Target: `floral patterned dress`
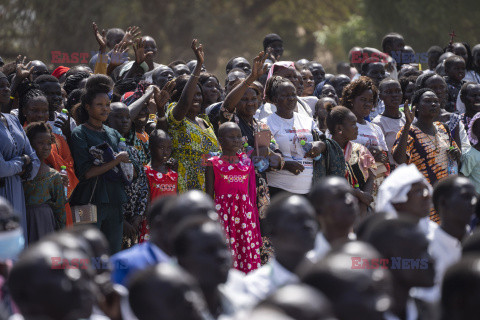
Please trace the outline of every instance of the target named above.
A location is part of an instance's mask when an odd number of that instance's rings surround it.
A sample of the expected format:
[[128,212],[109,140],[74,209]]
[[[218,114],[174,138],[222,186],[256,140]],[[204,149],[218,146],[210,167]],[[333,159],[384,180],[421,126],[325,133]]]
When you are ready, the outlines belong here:
[[172,157],[178,161],[178,191],[181,193],[194,189],[205,191],[205,160],[208,159],[207,154],[220,151],[218,142],[211,124],[206,115],[199,115],[205,122],[207,128],[203,129],[185,118],[179,121],[174,118],[172,112],[176,105],[173,102],[167,109],[168,132],[172,140],[173,147],[172,152]]
[[239,162],[235,164],[232,164],[223,160],[217,156],[210,158],[209,162],[213,167],[215,178],[214,188],[216,209],[224,228],[233,259],[233,266],[237,269],[246,273],[256,269],[261,265],[260,249],[262,242],[259,223],[258,210],[255,202],[256,198],[255,175],[254,167],[252,162],[246,154],[238,154]]

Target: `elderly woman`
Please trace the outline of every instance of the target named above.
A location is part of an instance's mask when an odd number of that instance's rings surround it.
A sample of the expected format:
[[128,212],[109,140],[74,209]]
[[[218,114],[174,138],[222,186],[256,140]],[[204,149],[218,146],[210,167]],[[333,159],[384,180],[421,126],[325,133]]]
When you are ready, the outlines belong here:
[[[4,113],[0,113],[0,141],[3,141],[0,145],[0,196],[6,198],[12,205],[16,212],[20,214],[20,219],[26,242],[27,236],[26,209],[22,179],[33,179],[36,175],[40,166],[40,162],[27,137],[18,119],[14,116]],[[0,72],[0,106],[3,110],[4,106],[8,105],[10,101],[10,85],[5,75]]]
[[345,176],[345,166],[336,167],[335,164],[344,163],[343,154],[340,148],[336,143],[324,138],[320,133],[317,126],[312,118],[301,114],[294,111],[297,105],[296,87],[288,80],[277,75],[267,81],[266,97],[276,105],[276,112],[266,118],[265,122],[269,127],[278,147],[278,151],[282,154],[283,160],[280,166],[280,170],[267,172],[267,180],[272,198],[275,194],[285,191],[295,194],[305,194],[310,191],[314,176],[319,176],[317,172],[323,170],[323,175],[334,175]]
[[[274,76],[279,76],[291,81],[295,88],[298,87],[298,83],[299,81],[293,61],[283,61],[274,63],[271,67],[268,74],[267,80]],[[265,91],[265,99],[267,102],[260,107],[257,111],[255,118],[258,120],[262,121],[277,111],[277,107],[275,103],[271,101],[266,93],[267,86],[266,84]],[[311,107],[297,96],[296,97],[296,103],[294,111],[305,116],[312,117],[313,112]]]
[[[180,93],[178,103],[172,103],[168,108],[167,112],[168,132],[172,139],[173,147],[172,155],[178,162],[178,191],[182,193],[192,189],[197,189],[205,191],[205,170],[203,163],[207,158],[209,153],[219,151],[218,142],[211,124],[206,115],[200,115],[202,104],[202,93],[201,88],[198,84],[199,75],[204,61],[204,55],[201,43],[198,47],[196,38],[192,43],[192,47],[197,59],[197,63],[192,75],[179,77],[176,82],[177,98]],[[175,96],[171,98],[175,100]]]
[[[397,135],[397,139],[392,150],[393,156],[395,161],[400,164],[405,163],[409,164],[413,163],[429,182],[432,185],[449,174],[448,169],[449,165],[460,160],[461,153],[450,133],[449,129],[445,124],[433,121],[438,117],[440,109],[440,104],[437,95],[430,89],[420,89],[414,93],[412,98],[413,112],[406,108],[404,109],[406,122],[403,128]],[[430,216],[431,220],[438,223],[440,218],[436,212],[432,210]]]

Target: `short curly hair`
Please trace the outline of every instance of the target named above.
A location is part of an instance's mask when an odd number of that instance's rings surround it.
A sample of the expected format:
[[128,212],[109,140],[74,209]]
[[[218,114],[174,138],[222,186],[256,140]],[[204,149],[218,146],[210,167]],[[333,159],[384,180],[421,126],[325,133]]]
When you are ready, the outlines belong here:
[[354,109],[353,108],[354,99],[359,96],[364,92],[368,90],[371,90],[373,94],[374,104],[375,104],[378,98],[378,90],[371,79],[365,76],[361,76],[356,80],[347,85],[343,90],[341,101],[342,105],[350,109]]

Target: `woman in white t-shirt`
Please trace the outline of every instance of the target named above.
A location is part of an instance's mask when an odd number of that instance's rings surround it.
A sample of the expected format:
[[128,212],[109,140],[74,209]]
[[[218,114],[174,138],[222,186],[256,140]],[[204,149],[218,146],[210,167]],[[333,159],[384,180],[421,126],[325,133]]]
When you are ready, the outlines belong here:
[[[296,107],[297,99],[295,87],[289,80],[275,75],[272,80],[271,85],[267,87],[266,96],[276,105],[276,112],[272,114],[265,119],[266,124],[269,126],[278,147],[283,156],[284,162],[281,167],[281,170],[267,172],[267,180],[272,198],[278,192],[285,191],[296,194],[305,194],[309,192],[312,184],[313,176],[314,159],[322,153],[326,147],[325,143],[321,141],[314,141],[312,131],[318,129],[313,119],[294,111]],[[311,144],[311,150],[306,150],[309,144]]]
[[344,88],[342,99],[342,104],[353,112],[357,118],[358,136],[354,142],[364,145],[374,157],[376,164],[376,169],[373,170],[375,175],[374,189],[372,195],[375,199],[378,188],[384,179],[390,173],[390,167],[388,155],[388,148],[386,144],[384,135],[380,127],[377,125],[365,120],[370,114],[373,107],[377,102],[378,92],[372,80],[362,75],[360,78],[352,82]]
[[[295,88],[299,85],[295,67],[293,61],[283,61],[274,63],[270,69],[267,79],[267,83],[265,86],[265,97],[266,103],[259,107],[254,118],[260,121],[264,121],[267,117],[275,113],[277,109],[276,104],[268,98],[266,92],[269,81],[273,76],[279,76],[291,81]],[[300,101],[296,96],[296,104],[295,111],[306,116],[312,117],[312,110],[304,101]]]
[[371,79],[367,77],[362,76],[345,87],[342,98],[342,105],[350,109],[357,116],[358,138],[354,141],[367,147],[374,157],[376,162],[388,163],[388,159],[387,154],[388,150],[382,130],[376,125],[365,120],[369,115],[378,98],[378,92]]

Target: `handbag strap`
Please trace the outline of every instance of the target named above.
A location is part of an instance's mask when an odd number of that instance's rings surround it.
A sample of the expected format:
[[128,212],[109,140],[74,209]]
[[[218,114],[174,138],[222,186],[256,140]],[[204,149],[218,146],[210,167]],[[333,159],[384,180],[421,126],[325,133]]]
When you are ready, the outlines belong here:
[[91,197],[90,197],[89,202],[90,204],[93,198],[94,192],[95,192],[98,180],[98,176],[97,176],[94,187],[92,191]]

